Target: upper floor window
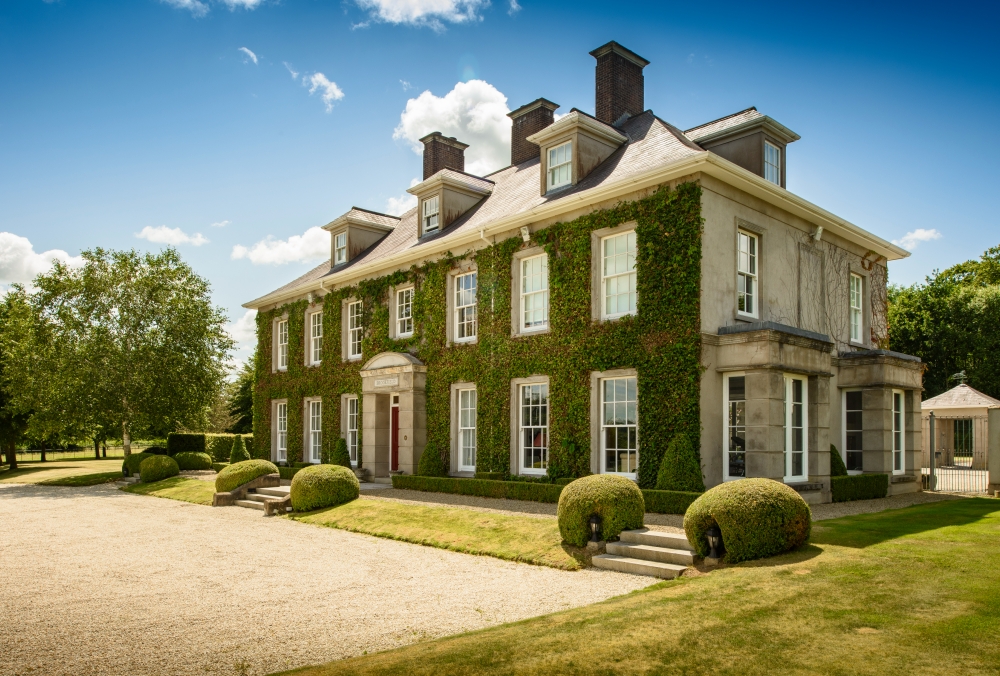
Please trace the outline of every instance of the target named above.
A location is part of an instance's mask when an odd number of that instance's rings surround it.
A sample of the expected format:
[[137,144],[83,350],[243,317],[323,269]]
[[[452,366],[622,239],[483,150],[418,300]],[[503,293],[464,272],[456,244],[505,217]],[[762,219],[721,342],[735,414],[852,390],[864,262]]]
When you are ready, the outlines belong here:
[[863,280],[861,276],[853,273],[850,276],[850,341],[858,343],[862,342],[862,315],[863,297],[862,293],[863,285]]
[[347,262],[347,232],[335,234],[334,257],[334,265],[338,265]]
[[549,303],[547,255],[543,254],[521,260],[521,285],[520,289],[521,325],[521,331],[533,331],[546,329],[548,325]]
[[603,300],[603,310],[602,314],[604,318],[613,318],[636,313],[637,302],[635,260],[636,250],[636,234],[634,230],[629,232],[603,238],[601,242],[602,258],[602,276],[601,285]]
[[412,308],[414,289],[411,288],[397,291],[396,296],[396,338],[410,337],[413,333],[413,325]]
[[572,142],[568,142],[548,150],[547,176],[547,191],[570,184],[572,180]]
[[321,311],[314,312],[309,315],[310,339],[310,363],[314,365],[319,364],[322,358],[323,322],[323,315]]
[[287,369],[288,365],[288,320],[282,320],[277,322],[276,330],[277,354],[277,369]]
[[638,465],[637,426],[637,377],[619,377],[603,379],[602,386],[601,445],[605,458],[604,472],[623,474],[635,479]]
[[424,200],[422,208],[422,217],[423,234],[434,232],[439,229],[440,196],[435,196]]
[[738,301],[737,308],[739,313],[755,317],[757,316],[757,259],[758,239],[756,235],[742,231],[738,231]]
[[460,275],[455,278],[455,342],[462,342],[474,340],[477,335],[477,273],[475,271]]
[[348,359],[354,359],[362,357],[362,301],[356,301],[348,304]]
[[769,142],[765,141],[764,174],[765,179],[777,185],[781,186],[781,151],[779,147]]

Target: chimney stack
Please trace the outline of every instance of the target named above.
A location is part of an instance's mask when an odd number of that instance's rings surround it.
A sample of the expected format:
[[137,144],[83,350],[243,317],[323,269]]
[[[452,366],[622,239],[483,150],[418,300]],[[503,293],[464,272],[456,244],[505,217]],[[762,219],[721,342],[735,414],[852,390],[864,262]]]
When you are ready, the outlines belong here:
[[596,70],[595,105],[597,119],[609,125],[620,124],[627,119],[644,111],[644,87],[643,68],[650,62],[615,42],[611,41],[589,53],[597,60]]
[[560,106],[544,98],[540,98],[507,114],[512,120],[511,143],[511,165],[517,165],[529,160],[540,157],[540,146],[525,140],[531,135],[554,123],[554,111]]
[[464,172],[464,150],[469,146],[451,137],[446,137],[439,132],[435,131],[420,139],[424,144],[423,159],[423,180],[427,179],[442,169],[451,169]]

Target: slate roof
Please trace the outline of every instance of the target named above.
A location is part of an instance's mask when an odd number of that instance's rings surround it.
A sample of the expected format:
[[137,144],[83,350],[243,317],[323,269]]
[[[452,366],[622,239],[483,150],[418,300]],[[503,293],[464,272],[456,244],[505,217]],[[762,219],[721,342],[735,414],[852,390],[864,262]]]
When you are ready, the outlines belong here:
[[977,407],[1000,408],[1000,401],[982,393],[968,385],[963,383],[942,394],[922,402],[921,406],[925,410],[937,408],[973,408]]
[[395,228],[398,224],[400,220],[399,216],[394,216],[368,210],[353,206],[347,213],[334,220],[338,220],[344,218],[352,218],[369,222],[384,227]]
[[755,119],[764,117],[754,106],[745,110],[730,115],[698,126],[687,130],[683,133],[691,140],[696,141],[699,139],[726,129],[740,125]]

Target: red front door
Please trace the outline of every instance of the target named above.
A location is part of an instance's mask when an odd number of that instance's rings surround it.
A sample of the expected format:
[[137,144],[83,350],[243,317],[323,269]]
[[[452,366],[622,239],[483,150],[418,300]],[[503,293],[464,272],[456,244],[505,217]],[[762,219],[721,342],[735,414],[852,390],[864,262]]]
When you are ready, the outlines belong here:
[[397,471],[399,464],[399,409],[397,405],[392,405],[391,411],[390,471]]

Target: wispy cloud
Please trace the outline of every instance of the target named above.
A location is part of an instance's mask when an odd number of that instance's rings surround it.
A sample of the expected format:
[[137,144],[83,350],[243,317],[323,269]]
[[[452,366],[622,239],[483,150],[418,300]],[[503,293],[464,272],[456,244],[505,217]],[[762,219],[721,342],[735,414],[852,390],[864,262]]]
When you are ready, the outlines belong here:
[[237,50],[245,55],[244,63],[248,63],[251,59],[255,66],[258,62],[258,58],[256,54],[252,51],[246,47],[241,47]]
[[510,0],[509,3],[508,15],[513,16],[518,13],[521,9],[521,7],[517,0]]
[[344,98],[344,92],[338,87],[336,83],[331,81],[322,72],[318,72],[302,78],[303,85],[309,87],[310,96],[319,91],[328,113],[332,111],[334,103]]
[[402,87],[403,91],[407,91],[412,88],[412,85],[408,81],[400,79],[399,81]]
[[299,72],[293,69],[293,67],[287,62],[283,62],[283,64],[289,72],[293,80],[297,80],[299,76]]
[[[401,24],[422,27],[429,27],[436,31],[443,31],[445,22],[457,24],[482,20],[481,11],[490,5],[489,0],[355,0],[358,6],[369,13],[370,20],[396,24]],[[355,27],[365,27],[366,22]]]
[[190,244],[194,246],[200,246],[210,241],[200,233],[196,233],[190,236],[179,228],[170,228],[164,224],[159,226],[147,226],[134,236],[154,243],[167,244],[173,246],[185,244]]
[[294,235],[285,240],[280,240],[270,236],[248,247],[241,245],[234,246],[231,255],[231,259],[247,259],[256,265],[276,265],[329,258],[330,252],[330,234],[318,227],[312,227],[302,235]]
[[55,260],[71,266],[77,266],[82,265],[83,261],[81,257],[70,256],[67,252],[59,249],[54,249],[39,253],[35,252],[31,243],[28,239],[9,232],[0,232],[0,285],[5,286],[12,283],[29,284],[37,275],[48,271]]
[[211,226],[212,227],[224,228],[225,227],[231,223],[229,220],[222,220],[224,221],[216,222],[212,223]]
[[227,6],[227,8],[231,10],[240,9],[252,10],[264,3],[264,0],[222,0],[223,4]]
[[901,238],[897,240],[892,240],[892,243],[909,251],[913,251],[920,243],[935,240],[942,238],[942,234],[935,229],[927,229],[919,228],[915,230],[908,232]]
[[175,8],[190,11],[193,16],[197,17],[201,17],[208,13],[209,9],[208,5],[198,0],[162,0],[160,1]]
[[[417,197],[407,192],[404,192],[397,197],[391,197],[387,200],[385,209],[388,214],[399,216],[405,213],[417,205]],[[410,183],[410,187],[416,185],[420,182],[418,178],[413,178]]]

